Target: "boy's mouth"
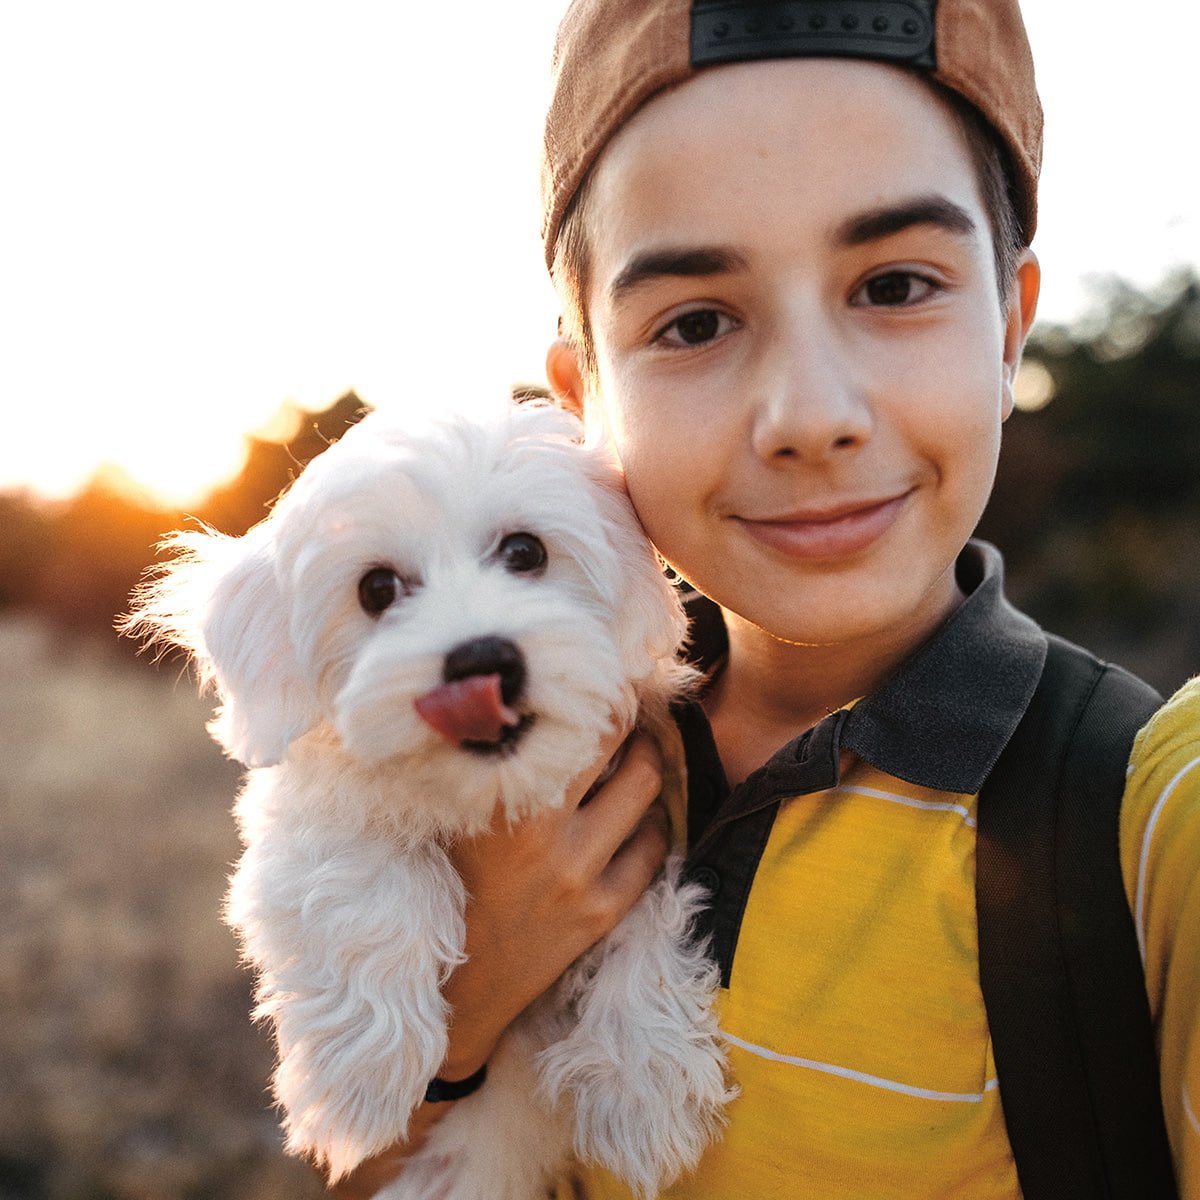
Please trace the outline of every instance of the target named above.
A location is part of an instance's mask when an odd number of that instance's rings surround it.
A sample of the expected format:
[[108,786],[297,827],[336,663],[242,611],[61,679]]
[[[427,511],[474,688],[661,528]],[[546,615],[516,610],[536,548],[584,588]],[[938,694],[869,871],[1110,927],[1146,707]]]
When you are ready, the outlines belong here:
[[891,496],[851,501],[825,506],[815,506],[787,514],[762,518],[734,517],[736,521],[756,540],[790,557],[819,560],[846,557],[864,550],[887,532],[899,517],[915,488]]

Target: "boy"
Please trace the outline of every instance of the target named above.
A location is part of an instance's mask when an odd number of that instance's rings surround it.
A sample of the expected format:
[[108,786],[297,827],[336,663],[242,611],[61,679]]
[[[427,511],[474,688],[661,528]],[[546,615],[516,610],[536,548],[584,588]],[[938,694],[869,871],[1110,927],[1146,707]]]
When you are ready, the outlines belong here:
[[[700,702],[680,715],[689,775],[689,838],[694,873],[714,892],[708,931],[723,975],[720,1017],[740,1091],[723,1138],[670,1197],[1015,1197],[1035,1194],[1037,1174],[1013,1149],[1022,1113],[1001,1105],[1009,1075],[997,1070],[982,989],[975,882],[979,797],[1022,723],[1047,661],[1047,637],[1002,599],[999,555],[968,540],[988,498],[1021,351],[1034,316],[1040,272],[1032,252],[1041,125],[1030,57],[1015,0],[912,2],[818,0],[752,5],[670,0],[576,0],[561,29],[546,146],[546,250],[564,305],[565,335],[547,358],[552,387],[613,441],[644,528],[667,562],[698,590],[694,649],[711,676]],[[460,861],[472,897],[468,961],[447,986],[456,1017],[445,1080],[476,1079],[503,1025],[624,912],[656,868],[664,849],[654,749],[640,743],[594,802],[461,848]],[[1192,685],[1154,717],[1134,745],[1120,818],[1120,876],[1135,918],[1161,1071],[1162,1106],[1180,1195],[1200,1198],[1200,881],[1200,688]],[[366,1195],[401,1168],[403,1146],[344,1189]],[[1067,1171],[1062,1194],[1127,1194]],[[585,1170],[575,1194],[623,1196],[614,1182]],[[1132,1195],[1170,1195],[1168,1176],[1148,1172]],[[415,1140],[439,1114],[434,1102],[417,1114]]]

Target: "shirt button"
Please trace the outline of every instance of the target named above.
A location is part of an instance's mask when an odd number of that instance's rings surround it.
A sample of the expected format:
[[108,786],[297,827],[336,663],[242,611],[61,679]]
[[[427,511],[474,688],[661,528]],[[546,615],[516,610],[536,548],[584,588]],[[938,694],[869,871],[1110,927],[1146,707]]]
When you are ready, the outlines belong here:
[[720,891],[721,881],[719,873],[713,868],[709,866],[701,866],[691,869],[688,874],[691,881],[703,887],[708,894],[710,899],[714,899]]

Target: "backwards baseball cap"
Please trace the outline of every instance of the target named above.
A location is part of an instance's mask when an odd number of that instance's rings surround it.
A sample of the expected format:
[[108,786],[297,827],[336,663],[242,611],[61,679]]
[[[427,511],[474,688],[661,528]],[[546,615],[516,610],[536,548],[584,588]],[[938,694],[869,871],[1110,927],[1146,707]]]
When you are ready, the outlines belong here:
[[552,264],[562,221],[585,177],[611,138],[642,105],[661,91],[687,81],[701,69],[725,63],[804,56],[866,58],[912,68],[963,97],[980,113],[1007,151],[1018,220],[1027,242],[1036,228],[1038,179],[1042,150],[1042,111],[1036,90],[1032,57],[1017,0],[623,0],[574,0],[559,29],[554,56],[554,88],[545,131],[542,164],[543,239],[548,266]]

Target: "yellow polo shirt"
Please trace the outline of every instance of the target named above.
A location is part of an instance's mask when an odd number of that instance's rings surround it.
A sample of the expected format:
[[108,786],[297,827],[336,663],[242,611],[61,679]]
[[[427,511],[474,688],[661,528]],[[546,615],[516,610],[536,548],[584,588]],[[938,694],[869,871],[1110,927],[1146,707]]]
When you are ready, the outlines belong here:
[[[711,934],[724,979],[718,1011],[740,1097],[729,1106],[725,1135],[708,1150],[697,1171],[662,1194],[672,1200],[811,1197],[815,1200],[1015,1200],[1021,1193],[1005,1126],[978,970],[975,894],[975,819],[978,789],[1023,712],[1040,672],[1036,626],[1004,604],[996,552],[973,544],[959,569],[971,599],[875,702],[863,701],[862,720],[822,723],[729,793],[706,728],[684,725],[696,874],[716,889]],[[1121,869],[1140,938],[1160,1055],[1164,1106],[1182,1196],[1200,1200],[1200,683],[1193,681],[1154,717],[1135,743],[1121,818]],[[980,640],[993,655],[998,630],[1007,668],[977,682],[974,711],[938,714],[936,682]],[[629,1191],[598,1169],[585,1169],[569,1196],[628,1200]],[[932,744],[955,761],[920,764],[912,755],[914,744],[928,756]],[[832,787],[811,787],[825,769],[837,778]]]
[[1159,1052],[1163,1104],[1181,1200],[1200,1199],[1200,679],[1192,679],[1155,716],[1136,739],[1122,811],[1120,844],[1122,873],[1139,940]]

